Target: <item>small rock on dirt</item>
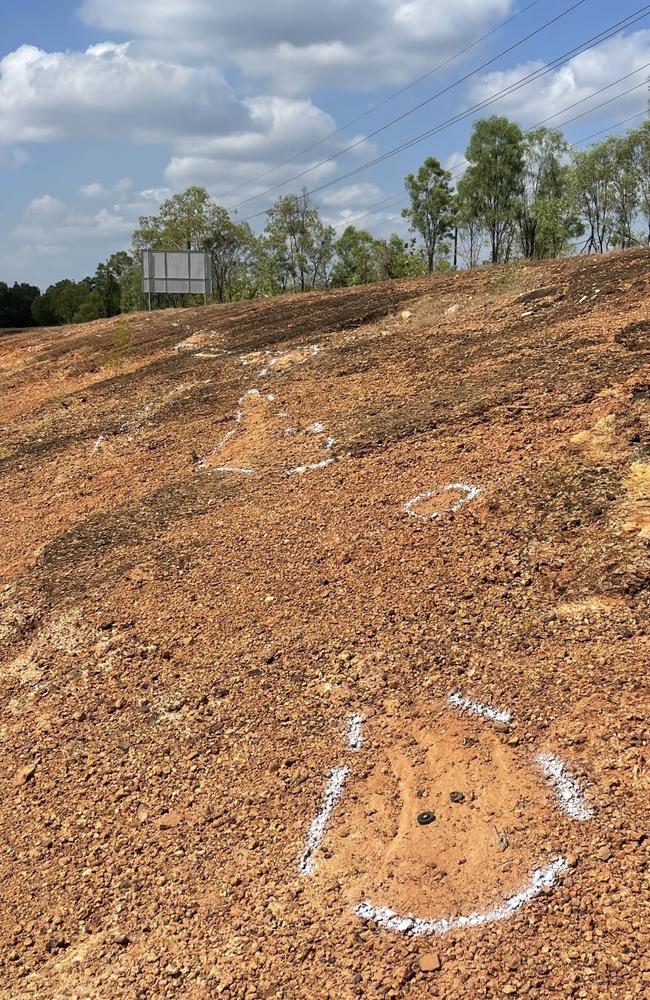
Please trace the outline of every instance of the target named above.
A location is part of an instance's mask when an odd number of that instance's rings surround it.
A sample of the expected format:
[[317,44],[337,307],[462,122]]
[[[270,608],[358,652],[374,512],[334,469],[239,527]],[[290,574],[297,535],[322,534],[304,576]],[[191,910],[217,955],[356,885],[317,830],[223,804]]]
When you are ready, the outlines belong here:
[[161,830],[171,829],[179,825],[182,819],[181,813],[171,811],[162,816],[159,821],[159,826]]
[[452,791],[449,796],[451,802],[457,804],[465,802],[465,793],[458,791]]
[[435,972],[440,970],[442,966],[441,957],[436,953],[430,953],[422,956],[419,961],[419,967],[422,972]]
[[35,774],[36,768],[36,764],[30,764],[19,769],[14,775],[12,781],[12,785],[15,787],[19,787],[23,786],[33,779]]

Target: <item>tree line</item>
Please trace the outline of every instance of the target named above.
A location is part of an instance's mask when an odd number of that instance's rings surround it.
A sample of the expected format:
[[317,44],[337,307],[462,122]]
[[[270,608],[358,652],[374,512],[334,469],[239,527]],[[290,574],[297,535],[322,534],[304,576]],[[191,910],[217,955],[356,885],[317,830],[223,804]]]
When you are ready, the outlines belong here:
[[[495,116],[475,122],[466,153],[467,168],[458,183],[433,155],[427,158],[417,172],[404,177],[408,206],[402,211],[411,235],[407,240],[396,234],[380,239],[350,224],[339,237],[333,227],[325,224],[308,193],[281,196],[268,211],[264,230],[258,236],[246,222],[237,221],[201,187],[194,186],[163,201],[156,215],[140,218],[129,253],[120,250],[98,266],[94,275],[79,282],[64,279],[42,292],[28,284],[0,285],[0,327],[80,322],[141,309],[144,304],[140,288],[140,250],[145,249],[208,250],[213,260],[213,300],[222,302],[294,292],[364,284],[386,279],[421,275],[460,266],[471,268],[483,263],[502,264],[519,258],[544,259],[573,253],[598,253],[650,244],[650,120],[620,136],[611,136],[583,151],[572,148],[561,131],[542,127],[526,132],[505,117]],[[192,304],[203,300],[193,295],[154,297],[156,306]]]

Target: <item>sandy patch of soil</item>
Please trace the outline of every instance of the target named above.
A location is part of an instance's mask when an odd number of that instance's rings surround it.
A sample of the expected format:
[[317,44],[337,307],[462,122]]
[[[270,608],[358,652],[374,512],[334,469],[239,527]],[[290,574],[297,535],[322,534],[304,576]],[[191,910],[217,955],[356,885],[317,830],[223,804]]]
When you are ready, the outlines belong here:
[[629,474],[626,479],[625,484],[627,494],[625,503],[627,518],[624,526],[627,531],[638,532],[641,538],[650,540],[650,463],[638,461],[632,464]]
[[[350,907],[365,899],[399,912],[433,920],[491,908],[519,890],[539,861],[541,848],[554,827],[553,808],[533,761],[525,761],[486,722],[455,719],[453,713],[422,710],[413,720],[378,716],[367,724],[362,760],[357,768],[352,760],[348,783],[323,844],[323,855],[316,866],[316,884],[323,886],[339,885]],[[428,812],[436,817],[429,823],[421,825],[417,817]]]

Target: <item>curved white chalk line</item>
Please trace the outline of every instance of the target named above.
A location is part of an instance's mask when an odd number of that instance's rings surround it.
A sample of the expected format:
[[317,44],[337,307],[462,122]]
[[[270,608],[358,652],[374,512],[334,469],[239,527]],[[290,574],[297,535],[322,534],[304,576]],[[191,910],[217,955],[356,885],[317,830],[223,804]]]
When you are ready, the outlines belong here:
[[309,348],[290,348],[274,356],[269,360],[268,365],[259,372],[258,377],[262,377],[268,374],[270,370],[274,368],[281,359],[293,351],[308,350],[309,352],[306,356],[295,361],[291,364],[281,370],[282,374],[287,372],[300,365],[304,364],[311,357],[315,356],[320,353],[320,345],[309,345]]
[[274,370],[278,363],[290,353],[302,351],[307,352],[304,357],[300,357],[287,366],[281,369],[277,374],[285,374],[294,368],[303,364],[311,357],[318,355],[321,350],[320,345],[301,346],[288,348],[270,357],[268,351],[250,352],[249,356],[240,356],[241,365],[246,367],[253,366],[259,363],[263,366],[257,373],[257,378],[262,378],[272,374],[276,374]]
[[[286,470],[286,475],[301,474],[306,472],[324,468],[330,465],[335,461],[335,457],[330,454],[328,458],[322,460],[316,463],[310,463]],[[331,453],[336,441],[334,437],[328,436],[324,443],[325,453]],[[313,433],[322,433],[324,426],[320,423],[316,423],[307,429]]]
[[[221,450],[237,433],[245,417],[244,404],[249,397],[261,398],[260,390],[254,388],[246,391],[238,401],[238,408],[235,414],[234,421],[236,426],[227,431],[221,441],[206,455],[196,457],[195,466],[201,471],[207,468],[207,461]],[[323,468],[333,463],[335,459],[331,454],[329,457],[316,463],[311,463],[284,470],[287,475],[299,474]],[[229,473],[250,474],[254,472],[254,468],[227,466],[217,466],[213,471]],[[323,423],[315,422],[306,429],[312,433],[322,433],[325,429]],[[326,438],[324,445],[325,453],[331,453],[336,440],[331,436]],[[298,428],[286,428],[283,433],[288,435],[297,433]],[[275,394],[269,393],[264,396],[270,402],[275,401]]]
[[370,902],[366,901],[358,905],[354,911],[362,919],[373,922],[386,930],[416,936],[444,935],[453,930],[478,926],[507,919],[547,888],[553,887],[560,874],[569,868],[564,857],[559,857],[545,868],[539,868],[532,872],[528,884],[516,894],[506,899],[502,904],[486,911],[451,918],[429,919],[412,916],[400,916],[388,907],[376,907]]
[[315,817],[312,823],[303,853],[300,860],[300,873],[305,874],[312,874],[315,869],[315,863],[314,854],[321,842],[327,825],[335,805],[340,796],[349,772],[349,768],[345,766],[340,766],[331,771],[320,811]]
[[[564,857],[560,856],[547,866],[534,870],[530,875],[528,884],[515,894],[489,910],[456,917],[432,919],[398,914],[389,907],[376,906],[368,900],[357,905],[353,912],[362,919],[373,922],[385,930],[416,936],[444,935],[453,930],[478,926],[507,919],[544,890],[553,886],[562,872],[570,867]],[[307,875],[313,874],[316,868],[315,853],[319,847],[336,804],[341,796],[349,771],[348,766],[340,766],[330,773],[321,810],[313,820],[300,863],[300,873]],[[583,821],[593,817],[593,810],[586,802],[578,782],[567,771],[564,762],[550,754],[541,753],[535,758],[556,788],[560,805],[571,818]],[[448,700],[454,706],[484,716],[493,721],[506,722],[510,720],[510,714],[464,698],[457,692],[449,695]],[[357,714],[347,719],[347,743],[350,750],[359,750],[363,745],[362,730],[364,715]]]
[[580,822],[585,822],[593,817],[594,813],[593,809],[586,800],[582,789],[578,781],[567,769],[563,761],[548,753],[539,753],[536,758],[537,763],[541,766],[546,777],[555,788],[559,806],[571,818]]
[[448,696],[448,702],[453,706],[472,714],[482,716],[492,721],[507,724],[511,721],[511,714],[506,711],[497,710],[489,706],[461,696],[459,692],[454,692]]
[[459,491],[467,494],[449,508],[449,510],[454,513],[461,509],[464,505],[476,498],[481,492],[480,488],[461,483],[451,483],[442,487],[429,491],[424,492],[406,502],[402,507],[403,512],[422,521],[427,521],[436,519],[441,516],[441,512],[436,511],[428,515],[422,515],[413,509],[416,505],[426,500],[445,492]]
[[[259,398],[261,395],[258,389],[249,389],[238,399],[238,408],[235,414],[234,421],[237,426],[228,431],[221,440],[207,455],[198,457],[196,461],[197,468],[201,469],[205,469],[207,464],[207,460],[219,452],[236,434],[244,418],[245,414],[243,407],[247,399],[252,396]],[[214,471],[243,471],[232,467],[222,466]],[[270,402],[276,398],[270,394],[266,397]],[[253,469],[245,471],[255,471]]]
[[[126,420],[119,428],[118,434],[130,431],[126,440],[130,443],[141,433],[147,420],[161,410],[164,406],[173,401],[185,391],[192,391],[202,385],[208,385],[212,383],[212,379],[205,379],[200,382],[196,382],[180,385],[171,389],[159,399],[152,400],[134,417]],[[97,453],[107,438],[101,434],[94,444],[93,454]],[[191,397],[187,396],[183,398],[189,399]]]

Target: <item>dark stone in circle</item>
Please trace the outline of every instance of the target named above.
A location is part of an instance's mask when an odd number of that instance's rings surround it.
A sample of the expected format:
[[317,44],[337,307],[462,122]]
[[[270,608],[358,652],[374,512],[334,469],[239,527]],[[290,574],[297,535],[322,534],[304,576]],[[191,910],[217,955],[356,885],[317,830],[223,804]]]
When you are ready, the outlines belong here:
[[417,819],[418,824],[425,826],[431,824],[435,820],[435,816],[433,812],[426,811],[418,814]]

